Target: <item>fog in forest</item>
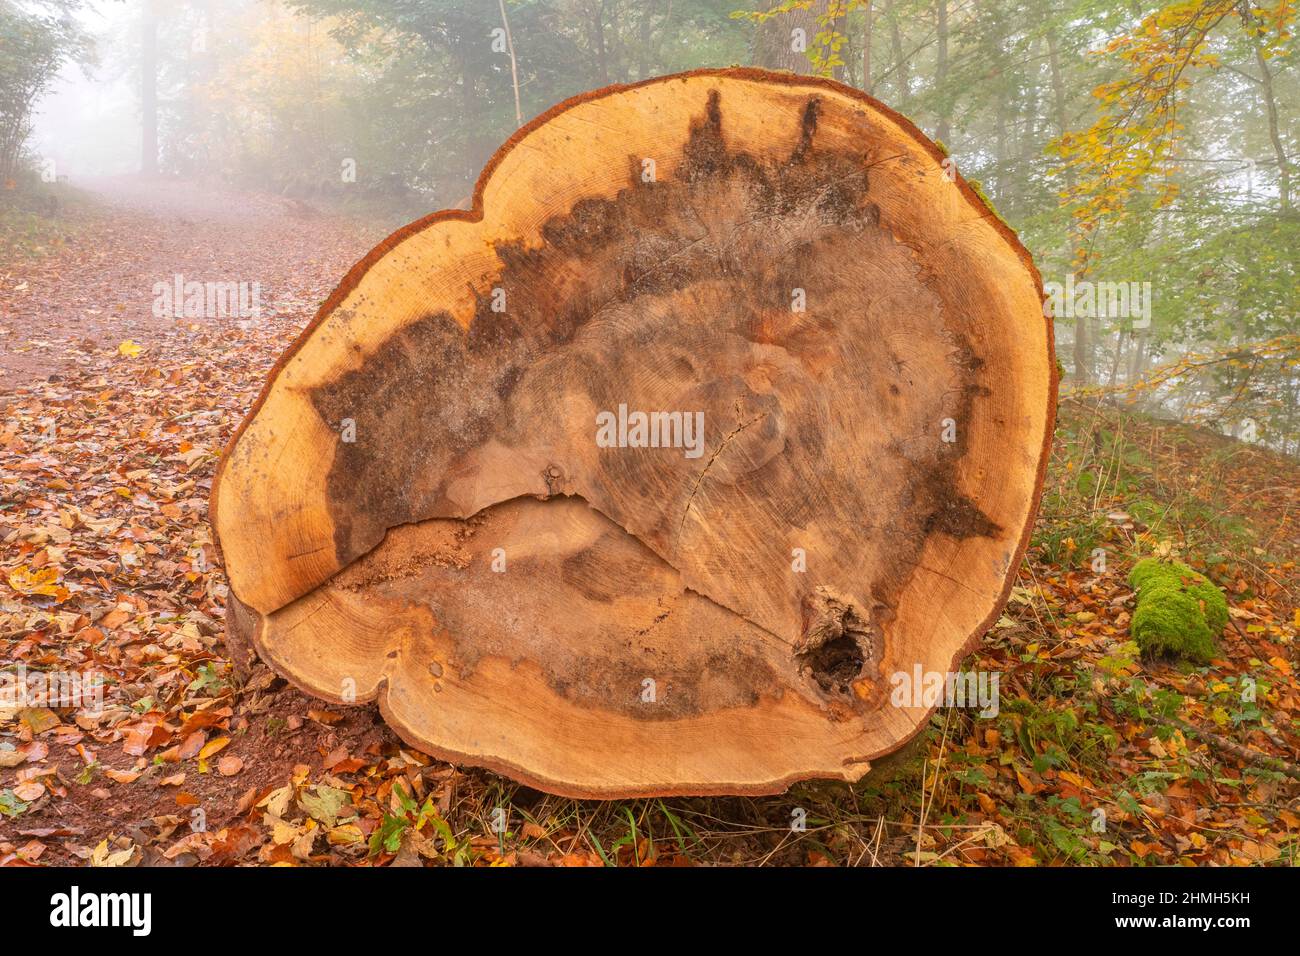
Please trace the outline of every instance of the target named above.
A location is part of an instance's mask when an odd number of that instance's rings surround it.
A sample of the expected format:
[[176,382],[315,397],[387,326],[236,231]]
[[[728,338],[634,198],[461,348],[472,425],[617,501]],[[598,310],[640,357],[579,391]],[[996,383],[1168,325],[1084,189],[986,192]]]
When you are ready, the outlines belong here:
[[954,171],[976,185],[1034,253],[1056,321],[1057,346],[1068,390],[1094,390],[1127,407],[1192,422],[1292,453],[1299,451],[1295,177],[1297,87],[1293,5],[1216,2],[1161,4],[1043,0],[249,0],[0,0],[6,85],[1,163],[12,201],[54,187],[112,189],[103,177],[144,176],[266,193],[319,209],[370,217],[391,228],[438,208],[467,205],[479,170],[514,129],[558,102],[589,89],[697,68],[742,64],[820,74],[864,90],[908,117],[949,151]]

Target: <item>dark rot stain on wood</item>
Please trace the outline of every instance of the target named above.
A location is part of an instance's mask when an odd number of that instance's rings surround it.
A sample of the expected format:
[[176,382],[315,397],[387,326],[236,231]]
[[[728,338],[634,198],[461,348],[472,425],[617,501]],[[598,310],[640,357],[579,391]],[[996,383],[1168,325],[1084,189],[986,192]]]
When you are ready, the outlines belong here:
[[927,533],[938,532],[959,539],[975,536],[990,537],[1002,530],[994,523],[972,502],[966,497],[951,493],[950,489],[945,488],[943,494],[936,497],[936,508],[927,516],[924,526]]
[[[502,403],[519,376],[519,365],[489,360],[485,336],[469,342],[463,329],[445,312],[415,321],[384,342],[361,366],[312,391],[311,400],[321,418],[340,438],[328,479],[334,508],[336,552],[350,558],[370,550],[390,527],[407,522],[414,514],[439,508],[438,486],[429,480],[492,435]],[[350,422],[355,441],[344,441],[345,422]]]
[[792,164],[801,163],[811,148],[816,131],[820,100],[816,96],[809,98],[804,109],[800,132],[799,142],[790,160]]
[[[955,483],[975,402],[990,393],[979,380],[984,365],[960,325],[929,292],[925,272],[880,224],[880,212],[869,197],[868,156],[818,146],[819,97],[808,97],[785,162],[765,162],[727,146],[723,98],[714,90],[691,128],[671,177],[644,183],[638,160],[627,185],[611,199],[581,199],[540,229],[544,242],[534,248],[515,241],[498,241],[499,275],[475,293],[476,309],[468,333],[439,313],[412,324],[387,340],[362,366],[315,390],[312,405],[335,430],[346,417],[356,421],[357,441],[338,444],[328,478],[338,560],[345,565],[378,545],[388,528],[432,518],[469,517],[450,487],[483,467],[474,456],[490,445],[519,452],[542,447],[568,462],[563,480],[550,475],[550,465],[520,467],[529,477],[504,496],[578,494],[743,624],[781,636],[811,697],[852,699],[852,681],[873,675],[883,655],[882,629],[929,536],[992,536],[1001,531]],[[792,593],[784,548],[717,558],[689,542],[693,518],[809,528],[833,497],[834,526],[863,525],[837,543],[843,552],[813,563],[871,575],[833,614],[817,589],[817,574]],[[595,449],[592,410],[641,409],[705,411],[707,447],[697,459],[640,449]],[[865,422],[889,438],[891,480],[901,485],[886,502],[846,464],[838,473],[821,470],[852,432],[851,424],[827,427],[840,414]],[[890,314],[871,309],[873,291],[854,264],[886,258],[895,269],[913,269],[912,316],[892,329]],[[607,604],[627,582],[608,578],[599,548],[570,554],[555,572],[586,601]],[[947,382],[903,378],[895,349],[913,347],[907,337],[945,337],[954,344],[943,354]],[[582,679],[558,656],[547,660],[548,676],[569,694],[585,694],[591,680],[621,686],[630,677],[608,664]],[[672,672],[674,707],[628,709],[651,720],[698,710],[692,668]],[[768,578],[774,591],[769,607],[746,605],[743,590]],[[761,691],[754,681],[732,683],[715,705]],[[936,440],[946,416],[957,421],[958,441],[950,446]],[[461,668],[472,668],[488,646],[460,648]],[[900,384],[919,397],[910,412],[900,412]],[[847,398],[851,408],[828,408],[822,389]],[[810,303],[804,312],[792,307],[796,289]],[[855,383],[843,370],[856,365],[862,371]],[[890,299],[874,302],[877,310],[897,307]]]

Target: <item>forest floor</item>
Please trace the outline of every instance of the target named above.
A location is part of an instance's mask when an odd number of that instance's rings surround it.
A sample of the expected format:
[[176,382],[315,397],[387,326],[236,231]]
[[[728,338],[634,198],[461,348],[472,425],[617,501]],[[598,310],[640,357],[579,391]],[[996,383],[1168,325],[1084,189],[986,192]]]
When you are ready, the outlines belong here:
[[[102,707],[38,707],[0,698],[0,864],[199,865],[662,864],[1118,865],[1189,864],[1294,865],[1300,857],[1300,704],[1295,639],[1300,623],[1300,463],[1201,429],[1153,421],[1108,405],[1064,401],[1036,536],[1005,612],[965,668],[1000,673],[999,714],[940,708],[923,735],[856,785],[809,782],[777,797],[580,802],[541,794],[484,771],[453,768],[403,746],[370,705],[343,709],[307,698],[259,665],[242,685],[234,677],[221,644],[226,586],[205,518],[214,465],[274,361],[349,267],[381,237],[379,230],[270,198],[124,179],[95,185],[99,199],[70,205],[59,222],[7,247],[0,264],[0,663],[8,677],[93,672],[106,675]],[[1142,660],[1127,632],[1134,599],[1126,577],[1136,558],[1154,551],[1179,555],[1226,590],[1232,617],[1208,666]],[[261,320],[157,318],[153,288],[179,274],[198,281],[261,281]]]

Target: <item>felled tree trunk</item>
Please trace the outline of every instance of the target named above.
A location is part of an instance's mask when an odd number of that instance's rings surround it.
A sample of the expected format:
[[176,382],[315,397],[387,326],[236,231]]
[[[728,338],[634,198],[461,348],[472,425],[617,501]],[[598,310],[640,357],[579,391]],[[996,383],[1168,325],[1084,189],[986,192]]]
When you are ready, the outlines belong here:
[[543,790],[578,796],[778,792],[801,778],[859,779],[871,761],[913,737],[934,707],[896,676],[949,672],[998,615],[1025,544],[1041,484],[1054,413],[1055,367],[1039,277],[1023,247],[910,123],[859,92],[828,81],[731,68],[600,90],[559,105],[518,132],[487,166],[468,212],[440,212],[395,233],[353,270],[278,365],[220,465],[211,511],[239,612],[231,618],[270,666],[307,692],[340,703],[378,700],[386,720],[409,743],[440,758],[492,768]]

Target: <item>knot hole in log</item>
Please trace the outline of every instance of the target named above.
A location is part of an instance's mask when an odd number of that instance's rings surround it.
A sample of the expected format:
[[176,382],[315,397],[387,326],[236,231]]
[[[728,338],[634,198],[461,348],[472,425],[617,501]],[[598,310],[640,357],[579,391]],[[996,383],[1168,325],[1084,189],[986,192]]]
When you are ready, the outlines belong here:
[[867,613],[825,586],[819,586],[805,601],[804,631],[793,649],[801,673],[815,682],[826,695],[852,697],[854,682],[862,678],[878,679],[878,667],[882,654],[880,633],[872,624]]

